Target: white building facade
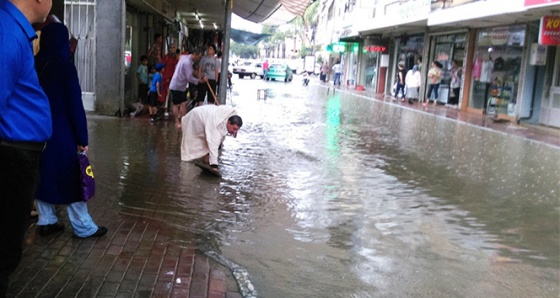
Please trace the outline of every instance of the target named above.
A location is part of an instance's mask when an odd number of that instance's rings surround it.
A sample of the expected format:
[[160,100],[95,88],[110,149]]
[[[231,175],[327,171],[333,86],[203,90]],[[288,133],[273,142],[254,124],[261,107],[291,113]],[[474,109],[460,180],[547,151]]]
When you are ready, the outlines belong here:
[[[437,61],[443,65],[443,77],[438,98],[431,98],[442,104],[447,104],[450,94],[450,70],[452,61],[456,61],[462,69],[459,103],[460,110],[478,114],[486,114],[516,122],[525,122],[560,127],[560,51],[559,47],[560,0],[437,0],[380,0],[372,1],[350,0],[327,0],[321,8],[319,31],[326,35],[320,39],[326,50],[332,50],[332,44],[344,45],[344,52],[331,54],[345,58],[345,82],[361,86],[381,94],[391,95],[391,87],[395,82],[397,63],[403,63],[408,70],[419,63],[423,79],[420,95],[425,96],[427,87],[425,77],[432,61]],[[541,20],[547,21],[541,26]]]

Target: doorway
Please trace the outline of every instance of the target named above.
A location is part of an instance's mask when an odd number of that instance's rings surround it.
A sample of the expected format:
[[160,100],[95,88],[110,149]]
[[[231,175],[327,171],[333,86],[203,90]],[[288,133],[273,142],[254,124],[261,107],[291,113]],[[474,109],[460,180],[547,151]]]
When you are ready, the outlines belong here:
[[560,128],[560,51],[556,46],[555,60],[551,85],[549,95],[544,97],[542,102],[540,118],[541,124]]

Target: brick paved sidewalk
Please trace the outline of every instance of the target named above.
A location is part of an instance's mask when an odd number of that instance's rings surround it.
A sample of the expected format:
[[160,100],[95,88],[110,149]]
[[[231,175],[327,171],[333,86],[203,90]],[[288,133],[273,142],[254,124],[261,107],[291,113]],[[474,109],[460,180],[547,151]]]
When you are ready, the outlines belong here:
[[[59,218],[67,227],[63,233],[42,237],[37,234],[35,223],[31,224],[25,239],[24,257],[16,272],[12,275],[8,297],[190,297],[194,298],[211,297],[241,297],[231,273],[196,249],[194,245],[181,246],[168,240],[179,232],[159,221],[133,216],[118,214],[116,210],[102,200],[93,199],[88,205],[91,214],[97,224],[108,226],[109,232],[99,239],[76,239],[71,237],[72,231],[64,209],[59,210]],[[187,244],[189,239],[182,238]]]

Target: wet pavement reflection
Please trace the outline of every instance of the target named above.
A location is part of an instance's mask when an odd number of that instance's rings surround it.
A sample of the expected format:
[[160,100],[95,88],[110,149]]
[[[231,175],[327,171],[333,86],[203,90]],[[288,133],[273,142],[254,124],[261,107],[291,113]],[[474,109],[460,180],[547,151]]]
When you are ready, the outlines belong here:
[[[180,161],[180,136],[171,121],[152,124],[146,119],[118,119],[90,116],[90,158],[95,166],[98,187],[119,197],[119,212],[159,219],[177,228],[176,244],[195,241],[201,249],[215,252],[245,268],[260,297],[557,297],[560,292],[560,148],[464,124],[340,92],[314,84],[304,87],[295,76],[293,83],[269,82],[248,79],[235,81],[233,102],[245,122],[237,138],[226,138],[221,156],[223,180],[204,175],[193,164]],[[257,90],[268,89],[268,100],[257,100]],[[192,233],[195,238],[178,237],[185,232]]]

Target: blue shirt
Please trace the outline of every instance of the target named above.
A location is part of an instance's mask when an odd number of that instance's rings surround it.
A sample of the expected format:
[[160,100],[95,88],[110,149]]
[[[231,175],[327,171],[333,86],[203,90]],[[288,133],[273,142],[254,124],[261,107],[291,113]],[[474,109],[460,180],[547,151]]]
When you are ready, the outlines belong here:
[[138,66],[137,72],[139,75],[140,79],[140,83],[148,85],[147,84],[149,83],[148,70],[148,66],[142,64]]
[[[153,77],[150,89],[150,93],[151,92],[157,93],[157,85],[156,85],[159,81],[160,87],[162,84],[162,75],[158,72],[156,72]],[[160,88],[160,93],[161,91],[161,86]]]
[[0,79],[0,139],[12,141],[21,141],[44,142],[50,138],[52,131],[51,115],[49,102],[39,83],[37,73],[34,67],[33,47],[32,42],[37,36],[31,25],[24,15],[10,1],[0,0],[0,57],[0,64],[3,71],[2,79]]

